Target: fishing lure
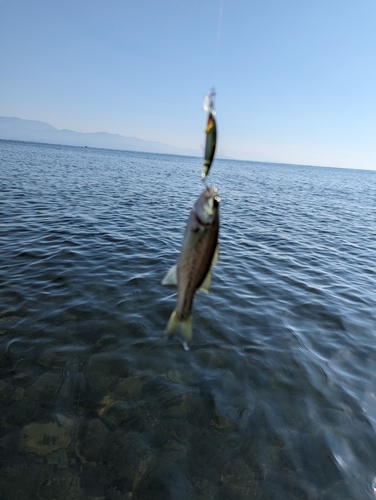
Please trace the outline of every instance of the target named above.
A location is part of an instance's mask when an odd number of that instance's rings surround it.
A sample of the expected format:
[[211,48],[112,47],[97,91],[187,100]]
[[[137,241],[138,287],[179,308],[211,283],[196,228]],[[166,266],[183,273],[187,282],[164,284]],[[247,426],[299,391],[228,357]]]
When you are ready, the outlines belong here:
[[202,173],[203,180],[205,180],[208,175],[214,156],[216,147],[217,135],[217,130],[215,117],[214,104],[215,91],[212,87],[210,94],[206,95],[204,101],[204,109],[207,113],[208,117],[206,129],[206,140],[204,158]]

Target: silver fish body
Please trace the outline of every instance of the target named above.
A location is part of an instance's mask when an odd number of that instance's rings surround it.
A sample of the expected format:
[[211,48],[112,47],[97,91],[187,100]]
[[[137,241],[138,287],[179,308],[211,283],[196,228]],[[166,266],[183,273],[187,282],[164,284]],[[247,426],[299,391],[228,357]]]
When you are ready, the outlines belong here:
[[190,214],[186,227],[178,263],[166,275],[161,284],[174,284],[178,286],[178,294],[177,305],[170,318],[167,328],[167,335],[170,339],[175,333],[179,332],[183,341],[184,348],[188,350],[192,337],[192,306],[195,293],[199,289],[209,293],[211,278],[211,267],[218,262],[219,256],[218,236],[219,232],[219,203],[220,199],[216,188],[212,187],[204,190],[196,202]]

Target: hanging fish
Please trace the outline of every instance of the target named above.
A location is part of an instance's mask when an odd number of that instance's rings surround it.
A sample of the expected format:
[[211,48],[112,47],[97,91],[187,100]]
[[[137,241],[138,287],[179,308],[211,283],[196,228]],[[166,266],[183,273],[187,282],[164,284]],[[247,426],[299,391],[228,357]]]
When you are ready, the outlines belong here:
[[205,180],[208,174],[214,157],[216,146],[217,134],[217,130],[215,117],[214,104],[214,100],[215,92],[213,87],[209,95],[205,96],[204,105],[204,109],[208,114],[208,119],[206,129],[206,140],[204,158],[202,174],[203,179]]
[[177,305],[170,318],[167,328],[167,337],[172,338],[175,333],[180,333],[184,348],[188,351],[192,336],[192,316],[191,312],[194,296],[198,289],[209,293],[211,281],[211,267],[219,262],[219,247],[218,243],[219,223],[219,196],[216,187],[207,187],[201,194],[193,207],[188,220],[183,240],[181,251],[177,265],[173,266],[162,281],[163,285],[178,285]]

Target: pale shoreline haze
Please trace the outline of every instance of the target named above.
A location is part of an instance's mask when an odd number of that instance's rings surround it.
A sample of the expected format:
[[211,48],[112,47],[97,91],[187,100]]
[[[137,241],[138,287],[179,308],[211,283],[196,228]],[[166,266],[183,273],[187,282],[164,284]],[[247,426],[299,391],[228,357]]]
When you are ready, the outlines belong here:
[[143,152],[197,156],[201,155],[200,151],[191,150],[175,147],[161,142],[151,141],[147,141],[134,137],[127,137],[117,134],[111,134],[104,132],[100,132],[84,133],[66,129],[60,130],[53,126],[45,122],[30,120],[25,120],[15,117],[4,117],[0,116],[0,140],[9,140],[72,146],[89,147]]

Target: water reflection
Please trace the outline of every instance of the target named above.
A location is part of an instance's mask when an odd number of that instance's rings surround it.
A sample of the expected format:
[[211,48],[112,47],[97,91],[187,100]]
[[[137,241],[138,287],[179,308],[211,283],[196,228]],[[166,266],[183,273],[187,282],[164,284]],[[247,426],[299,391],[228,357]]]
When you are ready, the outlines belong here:
[[[178,342],[165,343],[162,335],[176,297],[159,284],[167,268],[175,262],[188,212],[196,193],[196,159],[0,142],[0,150],[6,150],[9,167],[1,172],[0,291],[0,491],[1,499],[183,499],[374,499],[376,463],[375,404],[375,317],[374,275],[371,264],[375,259],[373,219],[374,174],[325,169],[219,161],[214,173],[222,195],[221,264],[216,268],[210,297],[199,295],[194,305],[195,339],[191,352],[185,353]],[[141,187],[135,163],[146,174]]]

